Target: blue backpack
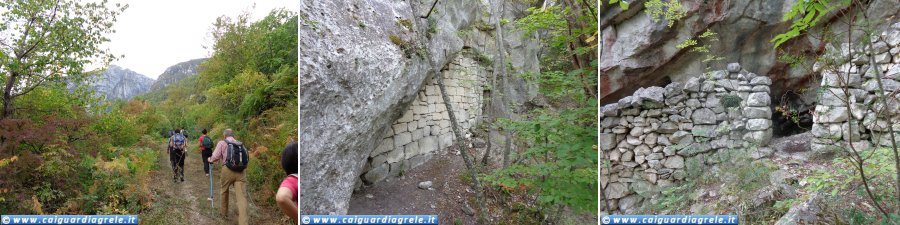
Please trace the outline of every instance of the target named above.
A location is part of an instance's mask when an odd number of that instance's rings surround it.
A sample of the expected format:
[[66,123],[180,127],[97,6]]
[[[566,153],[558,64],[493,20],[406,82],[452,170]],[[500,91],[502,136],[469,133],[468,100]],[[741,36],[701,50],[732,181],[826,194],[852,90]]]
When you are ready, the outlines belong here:
[[174,147],[175,145],[174,149],[183,150],[184,150],[184,145],[186,141],[186,139],[182,134],[178,133],[173,136],[173,140],[172,140]]

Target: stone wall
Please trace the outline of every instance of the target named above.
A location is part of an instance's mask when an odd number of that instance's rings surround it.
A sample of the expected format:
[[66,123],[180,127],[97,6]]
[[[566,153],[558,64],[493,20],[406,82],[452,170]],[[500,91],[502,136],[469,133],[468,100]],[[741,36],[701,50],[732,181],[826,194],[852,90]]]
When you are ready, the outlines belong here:
[[[811,131],[814,137],[810,147],[818,155],[827,155],[847,150],[849,140],[858,151],[875,146],[886,146],[890,144],[889,126],[893,126],[894,132],[900,131],[900,99],[891,93],[900,89],[900,23],[896,23],[873,42],[873,49],[865,46],[851,48],[849,44],[844,44],[838,49],[830,47],[827,56],[835,56],[838,66],[821,66],[822,80],[816,108],[813,117],[814,123]],[[879,85],[874,70],[880,70],[887,104],[883,104],[878,98]],[[871,66],[867,54],[874,53],[876,66]],[[852,56],[852,60],[846,61],[848,55]]]
[[632,95],[621,99],[616,103],[605,105],[600,108],[600,127],[599,140],[601,152],[601,163],[609,162],[608,166],[601,164],[600,180],[606,196],[611,200],[613,209],[628,213],[642,204],[643,200],[652,196],[657,187],[666,187],[687,177],[685,160],[693,158],[706,165],[719,164],[718,154],[728,150],[741,148],[752,149],[753,158],[764,157],[772,153],[766,146],[772,135],[772,128],[769,89],[771,82],[769,78],[742,70],[739,64],[733,63],[727,66],[727,70],[715,71],[689,79],[684,83],[675,82],[663,87],[641,88]]
[[[384,132],[382,140],[370,155],[360,178],[367,184],[375,183],[390,176],[398,176],[408,170],[427,162],[439,150],[452,145],[455,139],[451,127],[448,111],[440,94],[440,90],[434,78],[426,80],[426,84],[401,117],[397,120]],[[480,121],[482,113],[483,84],[487,84],[486,79],[490,74],[471,54],[461,54],[450,63],[447,70],[442,71],[448,95],[462,131],[466,132]]]

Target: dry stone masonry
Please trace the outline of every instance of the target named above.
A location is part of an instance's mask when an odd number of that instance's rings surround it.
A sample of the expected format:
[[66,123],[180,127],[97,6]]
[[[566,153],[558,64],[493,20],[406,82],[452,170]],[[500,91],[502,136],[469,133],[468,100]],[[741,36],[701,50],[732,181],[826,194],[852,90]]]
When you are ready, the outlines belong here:
[[[812,151],[818,155],[828,155],[849,149],[848,140],[858,152],[873,147],[890,145],[889,125],[895,132],[900,131],[900,100],[892,93],[900,89],[900,23],[896,23],[872,41],[872,46],[851,46],[845,42],[839,49],[829,47],[829,56],[834,56],[838,66],[821,66],[822,82],[813,119],[812,135],[815,137],[811,144]],[[876,76],[876,70],[880,70],[882,77],[883,93],[878,92],[880,88]],[[875,66],[870,65],[868,54],[874,54]],[[882,94],[886,96],[887,104],[883,104],[879,97]],[[853,57],[848,62],[848,55]]]
[[[455,138],[452,132],[448,111],[440,94],[440,90],[434,78],[426,80],[427,83],[400,118],[393,123],[385,132],[382,140],[369,157],[361,177],[362,181],[369,184],[377,182],[391,176],[400,176],[403,172],[427,162],[439,149],[443,149],[453,144]],[[454,108],[454,112],[459,121],[462,130],[466,131],[479,122],[482,114],[482,101],[485,79],[489,72],[468,54],[460,54],[460,56],[450,63],[448,69],[443,72],[448,95]]]
[[[769,78],[742,70],[738,63],[730,63],[725,70],[715,71],[689,79],[684,83],[675,82],[663,87],[640,88],[633,95],[621,99],[616,103],[605,105],[600,108],[600,128],[599,139],[602,163],[600,179],[606,197],[612,200],[612,209],[627,213],[650,201],[644,200],[652,197],[657,187],[666,187],[687,177],[686,166],[716,165],[721,159],[720,154],[731,149],[752,149],[753,158],[766,157],[773,152],[766,146],[772,137],[771,100],[769,95],[771,82]],[[702,165],[685,165],[688,159],[697,160]]]

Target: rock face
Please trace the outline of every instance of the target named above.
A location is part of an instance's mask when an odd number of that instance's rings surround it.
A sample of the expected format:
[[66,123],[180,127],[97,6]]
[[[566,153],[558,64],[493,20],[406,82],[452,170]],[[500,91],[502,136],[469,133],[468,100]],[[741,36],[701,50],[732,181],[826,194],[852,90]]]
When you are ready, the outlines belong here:
[[[791,69],[789,65],[776,60],[776,51],[770,41],[775,35],[785,32],[790,26],[790,22],[783,22],[783,16],[798,1],[794,0],[783,0],[760,2],[756,1],[696,0],[680,1],[687,15],[669,28],[665,20],[654,21],[644,12],[643,1],[629,1],[631,6],[626,12],[615,6],[603,5],[599,9],[602,44],[599,63],[600,77],[600,104],[607,104],[631,94],[639,87],[662,86],[669,82],[685,82],[694,74],[700,74],[707,68],[725,68],[724,62],[739,62],[742,69],[769,76],[773,82],[771,88],[772,96],[782,96],[786,90],[818,85],[809,83],[811,74],[806,70]],[[704,55],[690,52],[689,48],[679,49],[674,46],[690,38],[697,39],[707,30],[718,33],[719,40],[711,46],[711,52],[725,59],[721,62],[700,63]],[[893,0],[876,0],[870,2],[867,13],[870,18],[887,18],[900,13],[900,5]],[[817,39],[802,36],[783,45],[789,49],[821,49]],[[847,30],[842,21],[830,14],[821,20],[834,30]],[[811,60],[811,54],[822,54],[822,50],[793,53],[804,54]],[[889,24],[882,22],[891,20],[875,20],[877,28],[886,28]]]
[[112,65],[102,72],[90,86],[97,92],[104,96],[106,100],[126,100],[145,93],[150,90],[150,86],[154,81],[153,79],[128,69],[113,65]]
[[[765,147],[772,135],[772,126],[768,87],[772,83],[769,78],[741,70],[740,64],[730,64],[726,70],[714,71],[708,76],[698,76],[690,78],[684,83],[671,83],[664,88],[656,87],[641,88],[632,96],[625,97],[616,102],[601,107],[599,138],[602,162],[610,162],[609,168],[601,168],[600,180],[605,196],[619,204],[611,204],[613,211],[628,213],[638,207],[644,198],[652,198],[650,194],[644,194],[644,190],[673,184],[686,178],[688,167],[713,166],[722,155],[744,148],[756,159],[771,156],[773,149]],[[656,90],[668,90],[663,93]]]
[[819,193],[814,193],[805,201],[790,208],[787,213],[780,218],[775,224],[780,225],[807,224],[826,224],[830,223],[822,220],[822,208],[823,197]]
[[[300,212],[308,214],[345,214],[353,187],[363,182],[375,182],[424,161],[437,149],[452,144],[452,136],[447,135],[448,124],[444,121],[445,109],[436,96],[430,62],[434,61],[447,79],[447,84],[458,117],[468,126],[472,125],[482,109],[462,102],[478,102],[480,87],[465,86],[466,82],[450,83],[451,79],[483,79],[483,71],[492,65],[478,65],[468,74],[460,74],[461,69],[448,64],[452,62],[467,62],[474,58],[471,53],[493,59],[497,51],[492,31],[474,29],[473,23],[493,24],[500,18],[513,20],[524,15],[528,6],[504,0],[504,15],[497,14],[501,1],[475,2],[460,0],[440,1],[432,15],[435,29],[427,29],[428,21],[422,18],[432,6],[413,1],[374,0],[359,2],[329,1],[300,1],[299,53],[300,71],[299,115],[301,120],[299,142],[303,144],[302,154],[305,158],[299,162],[300,183],[303,189],[300,198]],[[523,35],[505,25],[502,43],[512,67],[511,74],[536,71],[539,65],[537,44],[523,39]],[[533,100],[523,80],[509,79],[492,91],[502,91],[505,103],[522,104]],[[490,110],[514,113],[512,106]]]
[[151,86],[150,90],[157,90],[162,89],[171,84],[176,82],[189,76],[195,75],[199,72],[198,69],[199,65],[207,59],[205,57],[200,59],[195,59],[179,63],[176,64],[167,68],[163,73],[159,75],[156,81]]

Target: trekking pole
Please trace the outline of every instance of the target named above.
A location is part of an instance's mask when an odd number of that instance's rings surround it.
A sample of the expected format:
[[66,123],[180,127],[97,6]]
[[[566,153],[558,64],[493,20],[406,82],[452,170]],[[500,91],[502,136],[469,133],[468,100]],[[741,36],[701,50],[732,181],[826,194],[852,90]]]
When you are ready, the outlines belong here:
[[211,208],[214,208],[213,201],[214,203],[213,192],[213,185],[212,187],[213,181],[213,166],[210,162],[209,168],[210,188],[210,200]]

